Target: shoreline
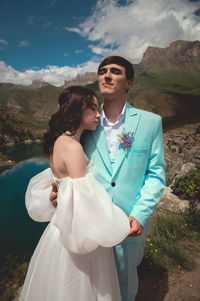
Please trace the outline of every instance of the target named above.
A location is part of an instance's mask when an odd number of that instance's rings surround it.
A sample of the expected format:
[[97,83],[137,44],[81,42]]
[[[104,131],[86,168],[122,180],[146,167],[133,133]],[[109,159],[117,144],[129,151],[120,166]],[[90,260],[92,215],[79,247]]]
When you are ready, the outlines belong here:
[[0,161],[0,168],[10,166],[8,167],[15,165],[16,162],[11,160],[4,160],[6,161],[2,160],[4,161]]
[[18,142],[18,143],[11,142],[4,144],[0,145],[0,149],[5,147],[9,147],[21,145],[25,144],[40,143],[42,142],[42,139],[38,139],[40,138],[32,140],[31,139],[27,139],[22,142]]
[[13,143],[11,142],[6,144],[0,145],[0,168],[8,166],[9,167],[10,167],[16,164],[16,162],[8,157],[3,151],[2,149],[5,148],[13,147],[21,145],[26,145],[36,143],[38,144],[41,143],[42,139],[34,139],[36,140],[27,139],[22,142],[18,143]]

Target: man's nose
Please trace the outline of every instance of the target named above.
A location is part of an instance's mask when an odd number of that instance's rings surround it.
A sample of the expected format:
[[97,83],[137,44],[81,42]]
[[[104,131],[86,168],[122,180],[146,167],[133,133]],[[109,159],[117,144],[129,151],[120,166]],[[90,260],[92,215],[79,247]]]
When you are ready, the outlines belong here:
[[112,74],[110,70],[106,70],[108,71],[105,73],[105,78],[110,79],[112,76]]

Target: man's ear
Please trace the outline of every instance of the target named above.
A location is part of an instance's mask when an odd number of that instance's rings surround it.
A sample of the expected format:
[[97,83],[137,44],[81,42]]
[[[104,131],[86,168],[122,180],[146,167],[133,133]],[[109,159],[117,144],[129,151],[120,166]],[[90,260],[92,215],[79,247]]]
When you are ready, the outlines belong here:
[[127,87],[126,91],[126,95],[130,89],[133,85],[133,79],[129,79],[131,80],[127,80],[127,84],[126,89]]
[[133,85],[133,79],[129,79],[127,82],[127,89],[130,89]]

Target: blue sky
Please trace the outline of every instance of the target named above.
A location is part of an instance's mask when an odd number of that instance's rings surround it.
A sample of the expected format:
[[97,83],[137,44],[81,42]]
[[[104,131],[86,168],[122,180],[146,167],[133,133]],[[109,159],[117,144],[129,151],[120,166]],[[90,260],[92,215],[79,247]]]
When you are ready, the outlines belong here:
[[93,0],[37,0],[33,1],[27,0],[0,0],[0,82],[8,82],[27,85],[31,83],[33,79],[42,79],[52,84],[59,86],[79,73],[84,73],[88,71],[96,71],[99,61],[104,57],[111,54],[123,55],[133,63],[139,63],[147,46],[168,47],[170,43],[176,40],[200,40],[200,0],[194,0]]

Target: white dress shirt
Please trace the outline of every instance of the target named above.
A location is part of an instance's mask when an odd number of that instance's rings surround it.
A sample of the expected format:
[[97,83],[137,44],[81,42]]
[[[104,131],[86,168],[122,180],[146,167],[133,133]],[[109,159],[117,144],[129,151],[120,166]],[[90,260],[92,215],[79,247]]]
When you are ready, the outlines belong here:
[[114,123],[108,120],[103,109],[102,107],[102,109],[103,123],[106,137],[108,148],[109,153],[111,160],[115,160],[114,159],[116,156],[117,151],[119,144],[119,138],[117,135],[122,133],[123,127],[123,120],[125,112],[126,106],[126,102],[122,110],[122,111],[118,117],[117,121]]

